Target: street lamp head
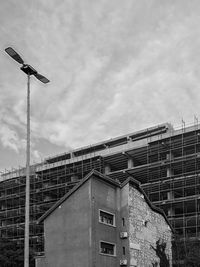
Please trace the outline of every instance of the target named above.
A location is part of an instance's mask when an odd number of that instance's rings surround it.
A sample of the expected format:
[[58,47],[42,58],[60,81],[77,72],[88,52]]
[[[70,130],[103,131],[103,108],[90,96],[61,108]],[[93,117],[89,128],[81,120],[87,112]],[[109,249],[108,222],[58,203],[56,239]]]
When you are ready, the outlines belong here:
[[21,57],[13,48],[9,47],[5,49],[6,53],[16,61],[21,64],[22,64],[21,70],[26,74],[30,76],[30,75],[34,75],[40,82],[45,83],[45,84],[49,82],[49,80],[45,77],[37,72],[31,65],[25,64],[23,59]]
[[45,84],[50,82],[47,78],[42,75],[38,73],[34,74],[34,76],[40,81],[44,83],[45,83]]
[[24,64],[24,62],[20,55],[13,49],[13,48],[9,47],[5,49],[6,53],[10,56],[16,61],[21,64]]
[[23,65],[20,69],[25,73],[28,75],[35,75],[37,72],[33,67],[27,64],[23,64]]
[[23,64],[23,66],[21,68],[22,71],[28,75],[34,75],[37,79],[43,83],[45,83],[45,84],[49,82],[49,80],[45,77],[37,72],[33,67],[27,64]]

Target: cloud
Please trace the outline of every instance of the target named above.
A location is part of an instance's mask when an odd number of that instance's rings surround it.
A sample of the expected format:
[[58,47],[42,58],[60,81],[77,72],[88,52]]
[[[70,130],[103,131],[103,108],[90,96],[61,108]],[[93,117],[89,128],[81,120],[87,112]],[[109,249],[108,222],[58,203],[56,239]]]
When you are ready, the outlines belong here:
[[6,147],[12,149],[16,152],[18,153],[20,148],[24,146],[23,142],[20,142],[18,137],[15,131],[11,129],[7,126],[5,125],[1,125],[0,132],[0,139],[4,147]]
[[[17,154],[24,153],[25,156],[26,150],[26,139],[20,138],[16,131],[12,129],[8,126],[6,124],[2,124],[1,122],[0,135],[0,140],[3,146],[3,147],[8,148],[12,150]],[[35,147],[34,143],[31,142],[31,147],[30,151],[31,155],[31,160],[36,161],[40,161],[42,157],[42,153],[39,152]]]
[[[40,152],[34,147],[36,140],[44,139],[63,148],[78,147],[96,142],[108,138],[167,121],[174,122],[179,122],[183,116],[187,120],[192,121],[194,113],[198,115],[200,97],[199,92],[200,77],[199,69],[200,61],[198,53],[200,43],[199,14],[200,5],[198,1],[168,1],[164,2],[144,0],[140,1],[84,1],[62,1],[55,5],[54,1],[41,1],[37,0],[28,10],[25,1],[21,2],[26,6],[21,9],[15,5],[15,24],[9,24],[7,32],[2,30],[4,38],[10,36],[15,31],[15,37],[10,40],[17,40],[16,47],[23,47],[22,53],[26,59],[30,60],[31,64],[50,79],[50,84],[46,86],[40,84],[37,80],[31,79],[31,134],[35,156],[39,158],[42,148]],[[1,90],[4,99],[0,103],[0,112],[4,114],[4,130],[1,130],[1,142],[18,152],[22,148],[26,118],[26,79],[7,58],[4,62],[5,75],[0,74]],[[2,20],[2,29],[6,26]],[[9,4],[3,4],[8,8]],[[12,21],[12,15],[8,18]],[[26,26],[21,30],[25,22]]]

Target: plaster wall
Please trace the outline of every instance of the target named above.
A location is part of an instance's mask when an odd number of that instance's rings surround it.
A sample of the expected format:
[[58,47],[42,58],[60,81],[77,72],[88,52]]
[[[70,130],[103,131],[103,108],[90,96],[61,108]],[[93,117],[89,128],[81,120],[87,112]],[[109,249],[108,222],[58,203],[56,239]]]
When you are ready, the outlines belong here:
[[[120,232],[128,232],[129,234],[129,209],[128,202],[129,188],[129,184],[126,184],[121,190],[120,202],[121,206],[120,212],[121,218],[120,225],[119,223]],[[127,260],[129,261],[130,259],[129,250],[130,252],[129,245],[129,238],[122,238],[124,239],[120,239],[121,249],[120,254],[119,252],[120,259]],[[125,253],[124,254],[123,247],[125,251]]]
[[91,194],[90,185],[91,181],[88,180],[74,193],[56,209],[47,218],[44,223],[45,233],[45,252],[47,267],[90,267],[91,261],[91,201]]
[[[119,239],[118,223],[119,213],[119,201],[118,192],[120,189],[115,186],[110,185],[97,179],[92,179],[92,209],[93,213],[92,220],[92,225],[93,232],[92,230],[93,242],[93,263],[92,267],[114,267],[119,266],[119,261],[118,257],[119,249],[118,243]],[[115,218],[115,226],[107,225],[99,222],[99,211],[100,209],[114,214]],[[116,256],[108,255],[104,255],[100,253],[100,241],[104,241],[110,243],[116,244]]]
[[44,257],[36,257],[35,260],[35,266],[38,267],[47,267],[46,259],[45,255]]

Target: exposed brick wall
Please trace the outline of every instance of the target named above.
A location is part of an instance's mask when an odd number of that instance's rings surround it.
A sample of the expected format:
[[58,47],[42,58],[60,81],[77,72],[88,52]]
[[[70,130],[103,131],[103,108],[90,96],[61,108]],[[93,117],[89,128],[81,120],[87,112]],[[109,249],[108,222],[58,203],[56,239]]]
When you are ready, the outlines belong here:
[[171,230],[169,226],[162,215],[152,210],[146,202],[141,193],[137,190],[131,186],[129,188],[129,228],[130,262],[130,266],[145,267],[153,267],[152,263],[158,262],[159,264],[160,261],[152,247],[156,248],[156,241],[161,240],[166,243],[166,248],[165,253],[169,256],[170,262],[170,266],[172,266],[171,238],[172,236]]

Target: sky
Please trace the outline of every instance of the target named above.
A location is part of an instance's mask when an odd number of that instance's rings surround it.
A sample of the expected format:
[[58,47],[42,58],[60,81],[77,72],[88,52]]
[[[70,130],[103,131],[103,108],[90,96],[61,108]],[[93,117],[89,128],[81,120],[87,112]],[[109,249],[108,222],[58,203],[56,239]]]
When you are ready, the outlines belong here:
[[200,8],[200,0],[108,0],[33,0],[2,0],[0,11],[0,140],[0,170],[10,169],[25,166],[26,136],[26,96],[27,78],[20,69],[20,65],[7,55],[4,50],[9,46],[13,47],[23,58],[25,62],[30,64],[49,79],[51,83],[44,85],[33,77],[31,79],[31,163],[39,162],[45,158],[77,148],[167,122],[178,125],[184,120],[186,125],[194,122],[194,116],[200,118]]

